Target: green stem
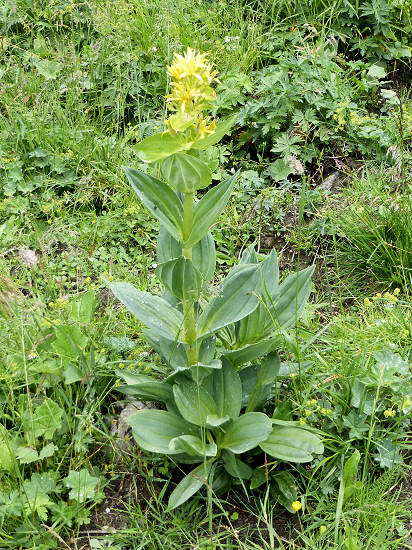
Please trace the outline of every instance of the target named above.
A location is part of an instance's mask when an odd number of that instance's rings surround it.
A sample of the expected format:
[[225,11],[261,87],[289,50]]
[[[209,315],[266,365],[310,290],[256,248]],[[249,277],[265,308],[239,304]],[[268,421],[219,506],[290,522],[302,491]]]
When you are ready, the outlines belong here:
[[[191,344],[196,338],[196,331],[194,309],[194,302],[189,300],[184,300],[183,303],[184,327],[185,331],[185,342]],[[194,193],[186,193],[184,200],[183,238],[184,242],[188,239],[191,233],[193,226],[193,207]],[[198,363],[198,345],[191,345],[187,351],[189,366]],[[182,248],[182,253],[185,258],[192,260],[192,247]]]

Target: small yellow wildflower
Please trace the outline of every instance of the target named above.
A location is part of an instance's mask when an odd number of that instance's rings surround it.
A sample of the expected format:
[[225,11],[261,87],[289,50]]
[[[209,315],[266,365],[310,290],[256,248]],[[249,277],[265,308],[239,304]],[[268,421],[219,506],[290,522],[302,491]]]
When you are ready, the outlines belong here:
[[291,506],[292,506],[293,510],[295,510],[297,512],[302,509],[302,505],[300,501],[294,501]]
[[370,302],[369,298],[365,298],[364,300],[364,304],[365,306],[369,306],[371,304],[371,300]]
[[393,409],[386,409],[384,412],[384,416],[387,418],[394,417],[396,415],[396,411]]
[[300,418],[299,424],[300,422],[300,426],[304,426],[306,425],[306,421],[302,418]]
[[56,301],[56,306],[57,308],[62,310],[66,310],[70,308],[70,305],[67,299],[63,298],[58,298]]
[[320,528],[320,533],[323,534],[326,532],[327,528],[325,525],[322,525]]
[[403,404],[402,408],[405,409],[410,406],[412,402],[410,397],[411,396],[407,395],[405,396],[405,400]]
[[401,291],[400,288],[395,288],[393,292],[394,295],[397,296],[399,295]]

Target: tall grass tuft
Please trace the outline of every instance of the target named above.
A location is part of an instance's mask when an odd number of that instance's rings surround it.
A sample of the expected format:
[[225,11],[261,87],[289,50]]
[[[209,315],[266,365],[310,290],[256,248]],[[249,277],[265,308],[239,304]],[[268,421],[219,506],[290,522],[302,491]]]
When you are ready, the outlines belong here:
[[412,288],[412,247],[411,198],[407,196],[396,195],[387,197],[384,201],[380,198],[371,202],[365,197],[358,198],[354,203],[342,209],[336,221],[335,229],[340,237],[336,240],[337,254],[340,273],[350,288],[356,287],[364,291],[373,292],[397,288],[401,288],[406,295],[410,295]]

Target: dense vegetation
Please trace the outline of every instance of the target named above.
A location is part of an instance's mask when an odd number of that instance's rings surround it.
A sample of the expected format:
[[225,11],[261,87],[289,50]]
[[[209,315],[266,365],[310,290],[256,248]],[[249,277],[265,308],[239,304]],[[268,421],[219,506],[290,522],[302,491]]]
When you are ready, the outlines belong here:
[[[412,394],[412,261],[411,186],[412,100],[410,94],[412,31],[411,0],[367,0],[363,2],[304,2],[151,0],[127,1],[5,0],[0,7],[0,335],[0,548],[110,548],[114,549],[205,548],[387,549],[411,547],[407,474]],[[174,368],[146,342],[143,324],[114,299],[118,280],[160,297],[157,242],[159,227],[128,183],[122,165],[140,169],[149,178],[162,178],[166,170],[141,162],[142,140],[167,130],[165,97],[171,90],[166,66],[189,48],[206,53],[218,74],[209,114],[222,122],[236,115],[236,121],[220,141],[201,154],[214,182],[198,198],[239,172],[230,200],[212,229],[218,267],[212,281],[215,289],[226,274],[241,273],[241,265],[277,255],[282,293],[298,271],[312,274],[299,315],[283,326],[273,323],[279,356],[254,357],[237,373],[225,366],[234,386],[266,364],[261,394],[240,418],[255,414],[321,438],[322,448],[312,440],[311,461],[294,462],[271,455],[269,446],[242,448],[242,461],[226,450],[215,479],[231,477],[224,491],[199,483],[200,491],[170,511],[168,500],[193,467],[174,458],[135,447],[120,412],[130,404],[121,384],[151,379],[159,385]],[[267,291],[266,306],[274,315],[276,295]],[[173,407],[179,407],[176,395],[190,386],[177,380]]]

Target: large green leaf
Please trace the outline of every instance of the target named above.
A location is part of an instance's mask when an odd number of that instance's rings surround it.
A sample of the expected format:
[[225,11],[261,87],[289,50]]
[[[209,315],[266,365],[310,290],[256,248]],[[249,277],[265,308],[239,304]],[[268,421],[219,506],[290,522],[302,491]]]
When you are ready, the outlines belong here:
[[107,284],[115,296],[123,303],[125,307],[143,323],[151,329],[155,330],[162,336],[170,340],[176,340],[183,326],[183,316],[181,312],[173,308],[164,300],[147,292],[138,290],[132,285],[128,283],[108,283]]
[[223,465],[218,465],[215,470],[213,474],[213,478],[210,479],[211,487],[213,492],[215,496],[219,497],[226,493],[229,489],[232,483],[232,476],[228,474]]
[[262,403],[267,396],[277,377],[280,367],[280,358],[277,352],[273,352],[262,359],[261,364],[257,371],[256,380],[246,407],[246,413],[253,411]]
[[265,440],[271,432],[272,428],[271,420],[265,414],[256,412],[250,412],[242,415],[232,422],[228,428],[221,443],[220,447],[228,449],[237,454],[245,452],[252,449]]
[[202,486],[206,484],[211,468],[214,459],[210,459],[201,465],[200,465],[191,472],[179,483],[170,496],[168,504],[169,509],[171,510],[181,505],[197,492]]
[[269,300],[269,310],[275,324],[284,329],[294,326],[305,306],[310,293],[311,283],[310,279],[314,270],[314,265],[291,275],[280,285],[275,293]]
[[241,348],[247,345],[253,344],[263,340],[267,336],[268,336],[266,327],[271,319],[267,309],[263,304],[259,303],[255,310],[239,321],[236,325],[236,348]]
[[234,367],[237,367],[241,365],[252,361],[277,349],[282,342],[282,338],[275,338],[271,337],[256,343],[245,346],[239,349],[229,350],[221,350],[221,353],[231,362]]
[[175,438],[184,435],[188,435],[197,436],[196,431],[185,420],[171,412],[158,410],[151,410],[143,409],[130,416],[127,420],[132,429],[133,436],[138,446],[147,451],[164,454],[178,454],[182,451],[170,449],[170,442]]
[[[206,282],[210,282],[214,275],[216,263],[216,256],[214,239],[209,231],[202,239],[195,244],[192,250],[192,262],[202,274],[203,278]],[[163,263],[169,260],[177,258],[182,255],[182,248],[178,241],[174,239],[170,233],[161,224],[159,231],[159,235],[157,245],[157,256],[159,263]]]
[[180,301],[197,301],[204,288],[201,272],[193,265],[192,261],[182,256],[178,257],[180,258],[169,260],[157,266],[155,273],[166,288]]
[[189,455],[190,456],[206,456],[211,457],[216,456],[217,452],[217,447],[215,443],[207,443],[196,436],[188,435],[184,435],[173,439],[170,443],[170,449],[173,451],[179,451]]
[[208,166],[200,160],[187,154],[177,153],[166,158],[161,165],[161,171],[163,176],[170,185],[177,191],[183,193],[193,193],[210,185],[212,181],[212,173]]
[[252,312],[259,305],[259,297],[261,286],[261,280],[259,271],[255,265],[246,265],[244,266],[236,266],[236,273],[232,275],[230,272],[222,284],[220,289],[219,295],[211,300],[205,307],[198,320],[197,332],[198,336],[201,336],[209,331],[214,332],[225,326],[235,322]]
[[181,415],[189,422],[198,426],[206,426],[208,416],[217,417],[217,410],[216,403],[208,392],[193,381],[187,379],[181,384],[173,386],[173,390],[176,404]]
[[239,415],[241,407],[242,395],[242,384],[238,373],[227,360],[223,360],[221,369],[214,370],[206,380],[202,383],[202,388],[204,388],[212,395],[217,407],[217,415],[222,418],[227,416],[232,419],[236,419]]
[[225,450],[222,454],[224,468],[232,477],[236,478],[245,479],[249,479],[252,477],[253,471],[249,465],[242,461],[237,458],[231,451]]
[[145,163],[159,162],[170,155],[180,151],[190,149],[191,145],[191,142],[186,143],[182,143],[167,132],[163,132],[151,136],[145,139],[134,147],[134,149],[138,157]]
[[230,197],[234,185],[239,173],[237,173],[232,176],[207,192],[195,206],[193,214],[193,229],[187,241],[183,244],[186,248],[194,246],[199,240],[203,238],[220,215],[225,207]]
[[165,227],[170,234],[178,241],[182,241],[183,213],[183,207],[182,203],[171,188],[164,182],[150,175],[135,169],[128,167],[123,167],[125,171],[130,184],[144,205]]
[[169,338],[165,338],[159,334],[156,330],[145,328],[143,332],[149,344],[162,358],[164,362],[174,369],[185,367],[189,367],[185,344]]
[[144,401],[157,401],[165,403],[173,402],[174,400],[172,386],[166,382],[162,381],[157,381],[148,376],[142,375],[134,375],[120,370],[116,370],[116,375],[121,377],[126,381],[127,385],[120,386],[116,386],[116,390],[127,395],[133,396]]
[[[239,321],[236,325],[236,347],[238,348],[258,342],[269,335],[267,328],[272,319],[266,305],[262,303],[250,314]],[[253,262],[258,265],[262,280],[262,288],[265,294],[269,293],[269,295],[274,294],[277,288],[279,273],[276,252],[272,251],[270,255],[261,263]],[[242,257],[244,260],[245,252]]]
[[218,123],[214,133],[203,139],[195,141],[191,146],[191,148],[199,150],[205,150],[209,148],[217,143],[229,132],[236,122],[238,116],[237,114],[229,118]]
[[270,393],[270,391],[276,378],[279,368],[276,364],[276,359],[275,364],[268,368],[266,364],[252,364],[242,368],[239,372],[242,384],[242,407],[247,406],[252,399],[252,402],[249,406],[249,411],[252,406],[255,407],[265,402]]
[[311,461],[314,453],[319,454],[323,453],[323,445],[319,437],[315,434],[307,430],[300,428],[275,425],[269,436],[264,442],[260,443],[260,446],[264,452],[275,458],[291,462],[302,463]]
[[275,250],[272,250],[271,252],[263,261],[259,262],[259,258],[255,250],[253,245],[249,245],[243,252],[239,262],[239,264],[254,264],[259,265],[259,267],[266,291],[270,294],[274,293],[277,289],[279,278],[279,268],[277,254]]

